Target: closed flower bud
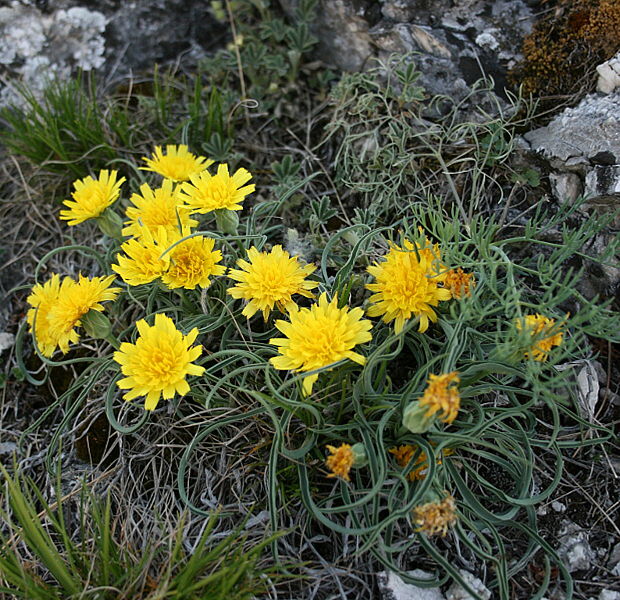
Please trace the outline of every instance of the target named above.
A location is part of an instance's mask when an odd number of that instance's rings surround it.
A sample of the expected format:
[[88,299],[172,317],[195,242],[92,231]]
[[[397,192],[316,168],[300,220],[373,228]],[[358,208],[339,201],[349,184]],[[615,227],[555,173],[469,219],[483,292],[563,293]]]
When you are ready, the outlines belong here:
[[237,235],[238,231],[239,217],[235,211],[224,209],[218,209],[213,212],[215,212],[217,227],[221,233],[232,235]]
[[123,239],[122,231],[123,227],[123,222],[120,216],[113,211],[108,209],[103,212],[96,220],[97,224],[102,232],[109,237],[119,240]]
[[420,404],[419,399],[410,403],[404,410],[402,424],[410,431],[417,434],[427,432],[435,420],[435,415],[429,415],[426,407]]
[[91,310],[81,318],[81,325],[89,336],[95,339],[106,339],[111,335],[112,329],[111,323],[107,316],[102,313],[95,310]]

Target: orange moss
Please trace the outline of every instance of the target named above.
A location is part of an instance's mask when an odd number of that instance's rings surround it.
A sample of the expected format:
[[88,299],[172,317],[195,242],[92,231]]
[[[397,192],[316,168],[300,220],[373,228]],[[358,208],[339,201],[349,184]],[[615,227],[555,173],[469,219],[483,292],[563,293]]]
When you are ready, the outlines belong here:
[[590,90],[596,81],[595,66],[613,57],[620,48],[620,2],[616,0],[565,0],[560,2],[556,10],[541,19],[534,27],[532,32],[524,40],[522,49],[523,61],[509,74],[513,83],[522,84],[525,92],[536,96],[569,95]]

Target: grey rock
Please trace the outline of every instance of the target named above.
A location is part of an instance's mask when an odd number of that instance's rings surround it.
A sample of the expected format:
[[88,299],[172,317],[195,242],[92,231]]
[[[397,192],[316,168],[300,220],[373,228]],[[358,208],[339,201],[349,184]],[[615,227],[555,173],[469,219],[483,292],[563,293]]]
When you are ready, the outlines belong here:
[[570,521],[565,521],[559,540],[559,546],[557,550],[559,556],[571,573],[576,571],[589,569],[595,557],[594,553],[589,543],[587,532],[576,524]]
[[620,194],[620,165],[596,165],[586,174],[585,183],[585,195],[588,197],[603,197],[612,196]]
[[475,598],[459,583],[453,583],[446,593],[446,600],[489,600],[491,597],[491,592],[486,587],[480,579],[467,571],[460,569],[460,575],[470,588],[471,587],[476,594]]
[[547,126],[529,132],[524,135],[533,150],[548,159],[551,165],[560,168],[565,168],[569,159],[578,159],[569,166],[577,166],[578,169],[589,163],[596,164],[613,165],[620,162],[620,93],[616,92],[607,96],[592,94],[585,97],[578,106],[566,109],[552,120]]
[[[312,32],[319,38],[319,55],[327,62],[345,70],[363,69],[374,56],[385,62],[390,54],[419,53],[414,59],[416,66],[422,73],[420,82],[432,94],[442,94],[458,101],[466,96],[472,84],[483,76],[493,76],[496,94],[503,95],[506,82],[506,73],[520,57],[519,52],[523,38],[531,29],[534,19],[533,11],[524,0],[392,0],[384,0],[380,3],[369,0],[319,0],[318,19]],[[300,0],[279,0],[288,13],[292,14]]]
[[614,547],[611,553],[610,557],[608,561],[607,566],[612,572],[616,576],[620,576],[620,543],[617,543]]
[[607,94],[611,93],[620,86],[620,52],[615,55],[615,56],[596,67],[598,75],[597,87],[597,91]]
[[105,74],[123,75],[132,71],[175,60],[183,54],[195,60],[205,55],[207,50],[223,43],[226,29],[217,23],[209,11],[208,3],[198,0],[52,0],[41,2],[12,0],[9,5],[0,8],[0,74],[4,83],[0,88],[0,105],[11,103],[21,104],[13,82],[21,81],[38,96],[51,77],[66,78],[77,70],[99,70]]
[[549,178],[554,195],[559,201],[573,203],[583,194],[583,185],[579,176],[579,175],[570,172],[566,173],[558,172],[560,173],[550,173]]
[[620,592],[611,590],[603,590],[599,595],[599,596],[598,600],[620,600]]
[[0,332],[0,354],[14,345],[15,341],[15,337],[13,334],[6,332]]
[[[378,574],[377,580],[382,600],[446,600],[438,587],[424,588],[406,583],[395,573],[385,571]],[[407,573],[413,577],[420,579],[433,579],[433,575],[422,570],[416,569]]]
[[[361,70],[373,54],[372,42],[368,33],[369,23],[365,17],[372,3],[367,0],[319,0],[317,12],[318,18],[311,28],[313,34],[317,36],[319,40],[318,55],[327,63],[349,71]],[[280,4],[291,17],[299,3],[299,0],[280,0]]]

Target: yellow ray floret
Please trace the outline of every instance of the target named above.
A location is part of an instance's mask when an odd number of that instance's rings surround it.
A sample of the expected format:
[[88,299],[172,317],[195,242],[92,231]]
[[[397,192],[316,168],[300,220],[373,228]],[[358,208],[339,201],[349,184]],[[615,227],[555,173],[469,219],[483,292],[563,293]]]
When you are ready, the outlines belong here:
[[202,354],[202,346],[192,346],[198,334],[198,329],[194,328],[186,336],[181,333],[170,318],[163,314],[156,314],[153,326],[149,326],[145,320],[138,321],[136,325],[140,335],[134,344],[122,343],[119,350],[114,353],[114,360],[121,365],[121,373],[126,376],[117,382],[118,387],[127,391],[123,397],[128,401],[140,396],[145,396],[145,410],[154,410],[162,396],[166,399],[172,399],[177,393],[182,397],[190,391],[190,387],[186,380],[187,375],[203,375],[205,368],[192,363]]
[[[365,357],[351,350],[356,346],[371,340],[370,330],[372,326],[371,322],[362,318],[364,311],[360,308],[338,307],[337,296],[330,302],[324,292],[318,302],[309,308],[303,308],[290,312],[290,322],[279,320],[274,324],[287,337],[270,339],[269,343],[278,346],[280,355],[269,359],[276,369],[303,372],[322,368],[344,359],[349,359],[360,364],[365,364]],[[303,378],[303,393],[308,396],[319,375],[315,374]]]
[[[163,283],[170,289],[182,288],[191,289],[198,287],[207,288],[210,284],[210,277],[223,275],[226,270],[226,266],[216,264],[222,260],[222,254],[220,250],[214,250],[214,239],[203,236],[194,236],[178,243],[166,254],[170,261],[170,267],[162,276]],[[189,235],[189,231],[184,231],[184,236]]]
[[242,203],[246,196],[255,190],[255,184],[245,185],[253,176],[245,169],[240,168],[230,177],[227,164],[219,164],[216,176],[205,171],[190,178],[191,183],[182,183],[180,196],[189,207],[192,213],[207,213],[218,209],[237,210],[242,210]]
[[77,225],[89,219],[98,217],[110,206],[116,201],[120,194],[120,187],[125,180],[124,176],[116,182],[117,171],[101,170],[97,179],[93,179],[91,176],[75,181],[73,185],[75,190],[72,194],[73,201],[66,199],[63,203],[69,210],[60,210],[60,219],[68,221],[68,225],[72,226]]
[[228,276],[239,283],[228,289],[228,293],[235,299],[243,299],[248,301],[242,314],[250,319],[257,311],[261,310],[266,321],[270,312],[276,305],[282,312],[294,310],[297,306],[291,296],[297,294],[310,298],[315,297],[311,291],[318,286],[318,282],[309,281],[305,279],[315,271],[316,267],[312,265],[302,265],[295,256],[291,257],[280,245],[275,245],[270,252],[260,252],[255,246],[247,250],[248,261],[240,259],[236,263],[242,268],[229,270]]
[[350,444],[344,443],[337,447],[330,445],[326,446],[330,454],[325,461],[327,466],[331,473],[327,475],[328,478],[339,477],[348,482],[350,479],[349,473],[355,461],[354,453]]
[[446,276],[439,273],[442,269],[438,247],[423,247],[418,244],[414,245],[408,240],[404,240],[404,246],[400,247],[392,244],[383,262],[371,266],[366,269],[375,279],[375,283],[367,284],[366,288],[375,293],[369,298],[371,305],[367,311],[367,315],[373,317],[381,316],[384,322],[394,321],[395,332],[399,333],[410,318],[414,316],[419,318],[419,332],[426,332],[430,322],[434,322],[438,319],[434,309],[440,302],[451,299],[451,292],[440,286]]
[[165,155],[163,152],[161,146],[156,146],[152,158],[143,158],[147,165],[146,167],[141,167],[141,170],[151,171],[162,175],[164,178],[179,182],[189,180],[191,176],[200,173],[209,167],[214,161],[205,157],[195,155],[189,152],[187,145],[167,145]]
[[117,264],[112,264],[111,269],[118,274],[128,285],[135,286],[150,283],[163,275],[170,266],[170,254],[165,252],[171,243],[179,238],[178,232],[174,237],[170,237],[164,227],[159,227],[153,234],[149,229],[143,228],[137,238],[129,240],[122,244],[121,249],[125,254],[117,254]]
[[[47,357],[51,357],[53,353],[58,345],[58,339],[51,333],[48,321],[48,315],[50,310],[54,305],[58,297],[60,286],[60,276],[54,273],[51,278],[43,284],[37,284],[32,288],[31,293],[27,299],[28,304],[32,307],[27,314],[27,321],[30,326],[29,332],[33,334],[40,352]],[[77,341],[77,333],[75,339],[71,341]]]
[[460,395],[457,386],[460,380],[457,371],[439,375],[430,374],[428,381],[428,385],[420,401],[420,405],[428,408],[425,416],[429,417],[438,412],[442,413],[440,418],[443,422],[452,423],[457,416],[460,405]]
[[171,234],[177,234],[180,230],[179,225],[187,227],[195,227],[199,222],[189,217],[189,210],[178,197],[176,188],[171,180],[165,179],[160,187],[153,190],[147,183],[140,186],[140,194],[134,193],[130,199],[134,206],[127,207],[126,214],[128,219],[122,232],[123,236],[140,236],[145,228],[153,232],[157,231],[159,227],[163,227]]
[[[51,356],[57,345],[63,354],[69,352],[69,344],[77,342],[80,337],[75,328],[81,325],[80,319],[91,309],[101,313],[104,308],[102,302],[114,300],[121,290],[110,286],[115,276],[87,278],[81,274],[77,282],[66,276],[58,288],[58,292],[52,303],[43,314],[37,313],[37,330],[39,325],[39,317],[47,334],[44,355]],[[56,282],[48,290],[56,286]],[[53,341],[54,347],[50,347]]]
[[525,357],[530,357],[538,361],[546,361],[552,348],[561,345],[563,338],[563,332],[557,327],[554,319],[548,318],[540,314],[527,315],[522,319],[517,319],[516,324],[518,331],[526,330],[532,336],[532,345],[530,350],[525,353]]

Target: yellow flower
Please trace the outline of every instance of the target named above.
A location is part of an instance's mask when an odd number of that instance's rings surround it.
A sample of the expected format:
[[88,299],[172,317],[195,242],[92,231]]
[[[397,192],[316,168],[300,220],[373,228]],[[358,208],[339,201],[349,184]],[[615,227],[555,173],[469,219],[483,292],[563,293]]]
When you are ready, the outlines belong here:
[[445,273],[444,287],[449,290],[453,299],[459,299],[467,296],[471,296],[471,290],[476,284],[473,273],[465,273],[461,267],[457,269],[452,269]]
[[51,357],[58,344],[57,339],[50,330],[47,318],[50,310],[54,305],[58,297],[60,286],[60,276],[54,273],[51,278],[43,284],[37,284],[32,288],[31,293],[27,299],[28,304],[32,307],[27,314],[27,321],[30,326],[29,331],[33,334],[40,352],[47,357]]
[[561,345],[563,338],[563,332],[556,327],[556,321],[539,314],[533,315],[526,315],[523,320],[519,319],[516,322],[517,329],[521,332],[524,328],[532,336],[532,345],[531,350],[525,353],[525,357],[531,357],[538,361],[546,361],[550,352],[552,347]]
[[414,508],[413,513],[413,521],[418,527],[416,531],[425,533],[430,536],[435,535],[440,535],[443,537],[448,534],[448,529],[454,525],[457,519],[456,512],[456,506],[453,498],[450,494],[446,494],[443,500],[425,503]]
[[422,397],[419,402],[420,405],[428,407],[425,417],[430,417],[436,413],[442,411],[440,418],[443,422],[452,423],[456,417],[460,406],[460,397],[458,389],[456,386],[460,380],[457,371],[439,375],[430,374],[427,387]]
[[[189,289],[194,289],[198,286],[204,288],[210,286],[210,277],[223,275],[226,270],[226,266],[216,264],[222,260],[221,250],[214,250],[214,239],[202,236],[195,236],[181,242],[175,246],[166,254],[170,261],[170,267],[162,277],[162,281],[170,289],[182,288]],[[190,233],[186,230],[182,233],[184,237]]]
[[69,344],[78,341],[79,335],[74,328],[81,325],[80,319],[91,310],[101,312],[105,309],[101,302],[114,300],[121,290],[110,286],[114,280],[114,276],[88,278],[80,275],[78,283],[69,277],[65,277],[60,286],[57,298],[47,314],[47,323],[51,335],[55,338],[60,349],[64,353],[68,352]]
[[[322,368],[344,359],[349,359],[363,365],[366,360],[364,356],[352,351],[355,346],[371,340],[370,330],[372,326],[371,322],[362,318],[363,312],[361,308],[338,307],[337,295],[330,303],[327,298],[327,294],[323,293],[317,303],[310,307],[294,310],[289,314],[290,322],[277,319],[275,326],[287,337],[270,339],[269,343],[278,346],[280,355],[269,359],[276,369],[303,372]],[[318,373],[303,378],[303,393],[309,396],[318,377]]]
[[437,317],[433,309],[440,302],[451,298],[450,291],[438,285],[443,282],[445,275],[439,274],[441,270],[439,250],[437,246],[435,248],[423,247],[416,243],[415,247],[409,240],[404,240],[404,248],[392,244],[383,262],[369,267],[367,271],[376,278],[376,282],[365,286],[374,293],[370,298],[371,305],[367,311],[368,316],[373,317],[381,316],[384,322],[395,321],[395,332],[399,333],[403,328],[407,320],[414,316],[419,317],[419,332],[426,332],[430,321],[435,322]]
[[351,445],[344,443],[337,447],[327,445],[326,447],[330,453],[325,462],[328,469],[333,472],[327,475],[328,478],[336,477],[340,477],[346,481],[350,481],[349,473],[355,461],[353,450]]
[[124,176],[116,182],[117,171],[100,170],[98,179],[94,179],[90,176],[83,179],[75,181],[73,185],[76,190],[72,193],[73,201],[66,199],[63,203],[69,209],[60,211],[60,219],[68,221],[68,225],[73,226],[81,223],[89,219],[98,217],[110,206],[116,201],[120,194],[120,187],[125,180]]
[[[407,445],[403,445],[389,449],[389,452],[394,455],[396,461],[400,467],[405,468],[408,466],[418,448],[417,446]],[[425,479],[428,467],[428,457],[424,451],[420,450],[414,465],[408,476],[410,481]],[[452,450],[445,449],[442,453],[443,457],[452,454]],[[442,458],[438,456],[437,461],[438,466],[442,464]]]
[[173,182],[166,178],[160,187],[154,190],[146,183],[140,186],[140,194],[134,193],[130,199],[134,206],[127,207],[126,214],[129,220],[125,222],[126,227],[121,231],[124,236],[141,236],[144,227],[155,233],[159,227],[163,227],[171,234],[179,234],[179,226],[194,227],[198,225],[198,221],[190,218],[188,209],[178,198]]
[[142,158],[147,163],[147,167],[141,167],[141,170],[156,172],[165,178],[174,181],[187,181],[192,176],[202,172],[210,166],[214,161],[203,156],[198,157],[188,151],[188,146],[184,145],[166,145],[166,154],[163,153],[161,146],[156,146],[154,153],[152,158]]
[[182,183],[180,196],[190,208],[192,213],[207,213],[218,209],[237,210],[242,210],[241,204],[246,196],[255,190],[255,184],[244,186],[253,176],[245,169],[240,168],[230,177],[227,164],[219,164],[216,176],[206,171],[190,177],[191,183]]
[[126,377],[117,382],[118,387],[124,390],[130,390],[123,397],[128,401],[140,396],[145,396],[145,410],[154,410],[162,396],[165,400],[173,398],[177,392],[182,397],[191,389],[185,378],[189,375],[202,375],[205,371],[204,367],[191,363],[202,354],[202,346],[189,347],[195,342],[199,330],[195,327],[186,336],[177,330],[171,318],[160,313],[155,315],[154,326],[149,326],[145,320],[138,321],[136,325],[140,335],[134,344],[124,342],[114,354],[114,360],[121,365],[121,371]]
[[[126,255],[117,254],[117,264],[112,264],[111,269],[118,274],[128,285],[135,286],[149,283],[162,276],[170,266],[170,253],[164,254],[171,242],[165,228],[161,227],[153,233],[146,228],[142,228],[138,239],[130,239],[121,245],[121,249]],[[177,233],[173,240],[179,239]]]
[[318,282],[306,281],[306,277],[315,271],[315,266],[311,265],[302,266],[298,261],[297,257],[292,257],[279,245],[275,245],[270,252],[259,252],[254,246],[246,251],[250,262],[240,259],[236,263],[242,268],[229,270],[228,276],[239,283],[226,290],[233,298],[249,300],[242,314],[250,319],[257,311],[261,310],[266,321],[270,312],[277,305],[282,312],[294,310],[296,305],[292,298],[295,293],[310,298],[315,297],[310,290],[318,286]]

